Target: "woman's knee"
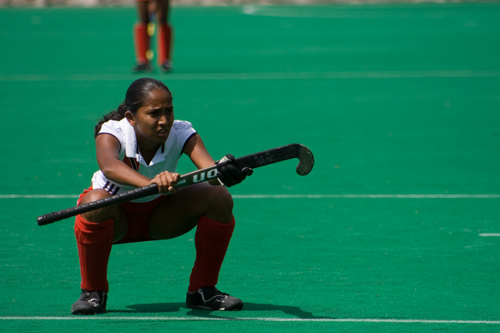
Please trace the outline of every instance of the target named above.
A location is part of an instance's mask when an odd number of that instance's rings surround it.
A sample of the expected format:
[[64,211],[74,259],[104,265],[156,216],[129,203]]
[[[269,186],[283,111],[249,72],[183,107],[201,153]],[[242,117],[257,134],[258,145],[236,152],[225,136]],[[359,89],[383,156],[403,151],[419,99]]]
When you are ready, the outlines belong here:
[[212,218],[219,221],[224,223],[228,223],[232,221],[233,217],[233,211],[234,203],[233,198],[229,191],[225,187],[221,186],[212,186],[207,196],[206,195],[207,199],[209,208],[209,212],[206,217]]
[[[108,206],[81,214],[81,215],[85,220],[98,223],[114,218],[117,212],[117,206]],[[96,189],[87,193],[81,200],[80,204],[84,204],[99,200],[104,199],[111,196],[111,194],[103,189]]]
[[211,204],[219,207],[223,209],[228,209],[232,210],[234,205],[233,197],[226,187],[222,186],[212,186],[211,189],[210,193],[211,192],[208,196],[208,197],[211,202]]

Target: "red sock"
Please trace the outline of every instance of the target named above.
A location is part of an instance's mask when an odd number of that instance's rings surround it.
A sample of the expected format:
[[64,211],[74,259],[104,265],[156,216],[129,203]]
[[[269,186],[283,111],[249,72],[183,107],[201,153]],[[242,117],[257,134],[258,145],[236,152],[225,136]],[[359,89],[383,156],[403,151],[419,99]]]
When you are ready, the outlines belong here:
[[234,217],[231,223],[223,223],[215,221],[205,217],[201,217],[198,223],[197,230],[195,234],[196,260],[190,278],[190,285],[187,291],[193,292],[203,287],[214,287],[217,283],[219,274],[235,225]]
[[89,222],[83,219],[81,215],[77,215],[75,222],[75,234],[77,242],[80,262],[81,280],[81,288],[90,291],[103,291],[108,292],[109,288],[107,278],[107,267],[113,241],[113,220],[109,220],[99,223]]
[[148,33],[147,24],[142,23],[134,24],[134,39],[135,45],[136,59],[138,63],[148,63],[147,52],[150,46],[150,38]]
[[173,31],[170,25],[165,23],[166,24],[161,24],[158,28],[157,36],[158,50],[158,64],[161,65],[166,61],[170,61],[171,57],[171,48],[173,33]]

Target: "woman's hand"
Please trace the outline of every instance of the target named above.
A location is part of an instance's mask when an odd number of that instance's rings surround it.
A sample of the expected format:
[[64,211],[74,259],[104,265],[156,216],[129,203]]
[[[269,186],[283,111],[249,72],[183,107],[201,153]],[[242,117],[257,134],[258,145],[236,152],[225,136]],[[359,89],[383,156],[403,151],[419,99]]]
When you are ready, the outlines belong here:
[[217,178],[227,187],[233,186],[240,183],[248,176],[253,175],[253,169],[246,167],[241,168],[236,164],[236,160],[234,156],[230,154],[226,155],[220,160],[216,162],[218,173]]
[[153,183],[157,184],[159,189],[159,193],[166,195],[175,193],[176,190],[174,186],[177,182],[181,176],[177,173],[171,173],[167,171],[164,171],[157,175],[152,179],[150,183],[152,184]]

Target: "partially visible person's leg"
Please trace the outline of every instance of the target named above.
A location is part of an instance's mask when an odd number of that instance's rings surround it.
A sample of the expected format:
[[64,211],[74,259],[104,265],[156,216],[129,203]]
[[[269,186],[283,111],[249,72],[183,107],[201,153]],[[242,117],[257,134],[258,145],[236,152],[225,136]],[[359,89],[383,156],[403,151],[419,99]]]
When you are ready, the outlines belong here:
[[165,72],[171,70],[172,63],[171,58],[172,54],[173,36],[173,31],[172,27],[169,23],[169,12],[170,8],[169,4],[169,0],[157,0],[157,20],[158,24],[157,33],[157,42],[158,50],[157,61],[161,71]]
[[134,43],[136,59],[137,64],[135,66],[133,70],[136,72],[150,72],[151,68],[148,57],[147,58],[147,53],[150,48],[150,37],[148,31],[148,25],[150,21],[149,8],[149,1],[145,0],[137,0],[136,3],[137,3],[138,23],[135,24],[133,29]]

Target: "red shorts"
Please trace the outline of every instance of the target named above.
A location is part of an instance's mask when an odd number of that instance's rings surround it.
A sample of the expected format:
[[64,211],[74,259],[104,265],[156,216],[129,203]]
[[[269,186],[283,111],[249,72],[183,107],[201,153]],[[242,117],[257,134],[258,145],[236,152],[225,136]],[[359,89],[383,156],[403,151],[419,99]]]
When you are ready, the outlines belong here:
[[[166,196],[161,196],[151,201],[142,203],[126,202],[119,205],[123,210],[127,218],[128,224],[127,234],[119,241],[114,244],[130,243],[153,240],[149,234],[149,224],[151,216],[157,206],[167,198]],[[89,191],[94,189],[91,187],[85,190],[80,196],[76,204],[79,205],[82,199]]]

